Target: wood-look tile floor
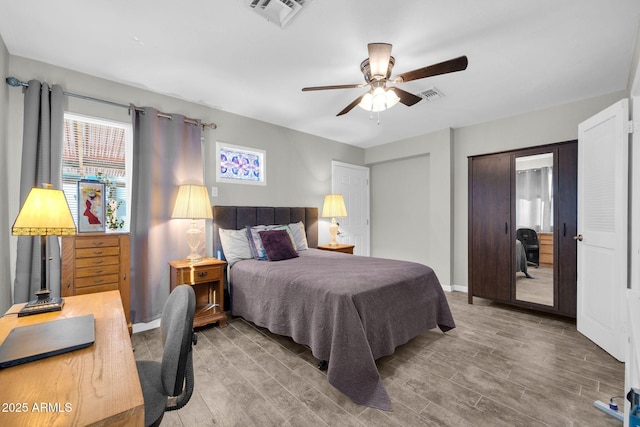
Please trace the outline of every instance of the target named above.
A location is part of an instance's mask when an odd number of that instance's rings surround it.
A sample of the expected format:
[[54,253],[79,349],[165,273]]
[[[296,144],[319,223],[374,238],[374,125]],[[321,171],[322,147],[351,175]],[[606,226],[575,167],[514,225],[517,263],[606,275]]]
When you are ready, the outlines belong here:
[[[162,426],[508,426],[619,426],[623,424],[594,407],[594,400],[608,402],[610,397],[623,395],[624,366],[577,332],[573,320],[507,307],[476,298],[473,305],[467,304],[467,293],[446,293],[457,327],[445,335],[436,329],[422,334],[396,350],[393,355],[378,360],[378,367],[385,386],[392,400],[392,411],[382,411],[357,405],[327,383],[325,374],[316,368],[316,361],[307,348],[238,318],[231,320],[226,328],[211,327],[199,329],[199,342],[194,348],[195,390],[190,402],[183,409],[165,414]],[[136,359],[161,359],[159,329],[133,334]]]

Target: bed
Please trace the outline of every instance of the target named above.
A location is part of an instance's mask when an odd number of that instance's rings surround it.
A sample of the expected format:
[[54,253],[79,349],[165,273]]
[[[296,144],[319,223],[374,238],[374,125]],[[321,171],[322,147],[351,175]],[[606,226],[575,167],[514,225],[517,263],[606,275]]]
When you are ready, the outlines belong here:
[[533,278],[528,272],[528,266],[525,249],[523,244],[520,240],[516,239],[516,272],[523,272],[526,278]]
[[315,358],[328,362],[327,378],[330,384],[359,404],[386,410],[391,409],[390,399],[380,379],[375,360],[393,353],[396,347],[428,330],[438,327],[444,332],[456,327],[445,296],[432,268],[416,263],[343,254],[315,249],[318,243],[317,224],[317,208],[290,208],[214,206],[214,251],[225,257],[219,233],[259,225],[303,223],[309,249],[298,251],[296,257],[282,261],[262,261],[251,258],[233,262],[227,274],[231,314],[245,319],[274,333],[291,337],[295,342],[308,346]]

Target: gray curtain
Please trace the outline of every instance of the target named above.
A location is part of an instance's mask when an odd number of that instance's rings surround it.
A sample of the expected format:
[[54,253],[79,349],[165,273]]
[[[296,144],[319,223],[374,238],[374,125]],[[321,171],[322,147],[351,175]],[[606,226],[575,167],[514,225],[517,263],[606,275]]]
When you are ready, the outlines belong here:
[[552,167],[543,167],[540,168],[517,171],[516,178],[516,223],[518,228],[524,227],[533,229],[537,231],[551,232],[553,227],[553,205],[552,182]]
[[[22,157],[20,187],[20,207],[23,203],[32,187],[42,187],[42,183],[51,183],[54,189],[62,189],[61,165],[64,130],[64,94],[62,88],[57,85],[49,86],[36,80],[31,80],[24,94],[24,115]],[[14,287],[14,299],[16,303],[23,302],[34,299],[36,291],[40,289],[41,268],[40,263],[40,237],[22,236],[18,238],[16,272]],[[53,297],[60,297],[60,249],[58,237],[50,235],[47,239],[47,249],[49,262],[47,268],[47,283]]]
[[[190,225],[190,220],[171,220],[171,215],[180,184],[202,184],[203,178],[201,135],[201,126],[185,123],[184,116],[173,115],[171,119],[159,116],[157,110],[147,107],[141,112],[132,106],[133,128],[134,133],[131,226],[131,318],[133,323],[146,322],[159,318],[169,293],[169,261],[183,259],[190,252],[186,241],[186,231]],[[204,221],[200,221],[199,227],[204,228]]]

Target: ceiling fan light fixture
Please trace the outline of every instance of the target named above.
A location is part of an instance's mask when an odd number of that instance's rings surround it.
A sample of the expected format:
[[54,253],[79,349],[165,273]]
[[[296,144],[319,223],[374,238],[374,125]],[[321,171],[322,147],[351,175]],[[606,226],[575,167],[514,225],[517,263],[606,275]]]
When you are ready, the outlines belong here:
[[383,111],[392,107],[398,103],[400,99],[395,92],[391,89],[386,90],[382,87],[378,87],[368,92],[363,97],[361,101],[358,105],[366,111],[375,112]]

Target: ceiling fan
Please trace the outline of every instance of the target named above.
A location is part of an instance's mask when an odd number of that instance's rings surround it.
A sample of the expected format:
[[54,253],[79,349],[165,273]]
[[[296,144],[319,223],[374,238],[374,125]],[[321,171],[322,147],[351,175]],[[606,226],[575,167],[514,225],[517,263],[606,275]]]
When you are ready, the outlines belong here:
[[302,91],[357,88],[371,86],[370,90],[356,99],[336,115],[340,116],[347,113],[357,105],[369,111],[381,111],[389,108],[399,102],[411,107],[423,98],[396,87],[387,87],[387,83],[401,83],[438,75],[465,70],[468,64],[467,56],[462,56],[439,63],[396,75],[390,78],[393,67],[395,63],[395,59],[391,54],[392,45],[387,43],[369,43],[368,48],[369,57],[360,63],[360,68],[364,76],[365,84],[354,84],[306,87]]

